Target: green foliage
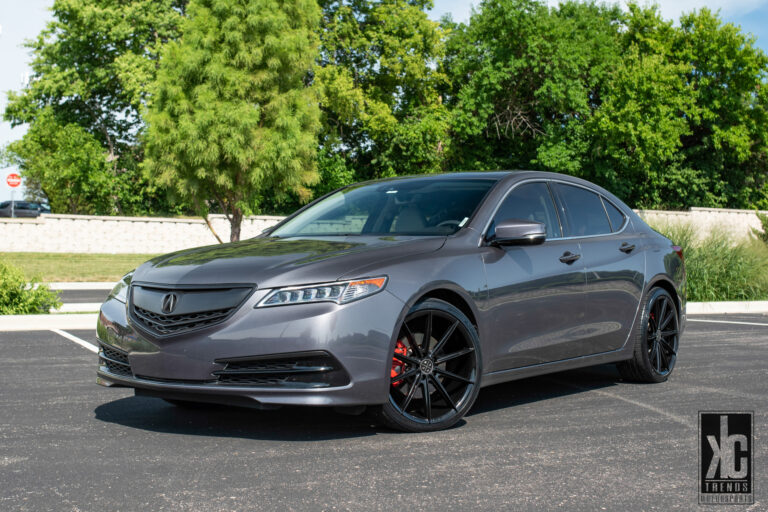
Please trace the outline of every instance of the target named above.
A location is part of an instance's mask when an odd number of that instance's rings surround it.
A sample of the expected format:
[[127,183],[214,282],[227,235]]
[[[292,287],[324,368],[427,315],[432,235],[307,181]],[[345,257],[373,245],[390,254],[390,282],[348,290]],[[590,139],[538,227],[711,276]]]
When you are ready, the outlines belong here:
[[320,13],[314,0],[193,0],[189,6],[181,41],[169,43],[165,50],[146,118],[148,125],[146,137],[148,157],[144,165],[154,181],[172,190],[178,197],[193,204],[201,214],[206,214],[212,203],[226,214],[231,224],[231,240],[239,240],[242,217],[258,209],[260,197],[274,196],[278,200],[290,190],[304,200],[310,196],[308,186],[316,181],[316,134],[319,128],[319,111],[315,89],[304,85],[315,58],[317,43],[315,34],[319,21]]
[[[143,124],[140,114],[146,99],[149,84],[154,81],[160,52],[166,41],[178,38],[178,25],[183,16],[186,0],[54,0],[52,9],[53,19],[37,38],[27,43],[32,55],[32,77],[29,85],[19,93],[9,92],[4,118],[13,125],[46,123],[37,133],[48,131],[52,125],[47,113],[51,111],[54,120],[78,141],[88,136],[88,158],[94,160],[94,140],[101,146],[104,159],[111,165],[111,205],[106,206],[100,202],[75,210],[69,208],[60,211],[138,214],[168,211],[164,194],[147,184],[136,165],[144,156],[138,136]],[[23,173],[34,186],[40,172],[36,163],[28,161],[39,144],[39,140],[26,140],[34,135],[25,135],[12,151],[21,164]],[[60,156],[66,162],[81,160],[83,153],[74,142],[66,144],[60,136],[59,147],[74,153]],[[52,168],[49,173],[62,172],[71,176],[74,167],[69,165],[62,169]],[[88,174],[82,174],[72,180],[74,188],[88,179]],[[49,183],[39,182],[45,193],[54,191]],[[93,172],[102,173],[104,165],[99,162]],[[53,204],[62,201],[50,197]]]
[[757,212],[755,212],[761,224],[761,230],[756,229],[752,227],[752,231],[756,238],[761,241],[768,245],[768,215]]
[[542,0],[481,0],[468,24],[435,23],[426,16],[432,0],[198,0],[187,10],[187,0],[54,0],[52,22],[28,46],[32,52],[33,80],[21,93],[10,93],[4,117],[14,125],[30,123],[32,130],[8,149],[7,158],[19,165],[35,197],[50,193],[58,211],[137,214],[190,211],[226,213],[236,227],[242,215],[253,212],[289,212],[310,198],[357,180],[387,176],[465,170],[532,168],[572,174],[605,185],[634,207],[677,209],[698,206],[768,209],[768,58],[751,37],[706,8],[684,14],[677,24],[662,18],[658,9],[629,2],[626,9],[600,2],[567,0],[552,8]]
[[719,301],[768,300],[768,246],[754,239],[734,242],[726,233],[715,231],[702,238],[698,236],[696,230],[691,225],[659,226],[655,227],[683,249],[687,274],[688,292],[688,301]]
[[452,87],[448,101],[452,108],[451,169],[536,168],[577,175],[607,186],[634,207],[683,208],[691,206],[766,207],[768,196],[768,57],[754,45],[754,39],[705,8],[682,16],[679,28],[661,18],[656,7],[642,7],[630,2],[627,11],[591,2],[564,2],[554,9],[537,0],[484,0],[467,26],[454,27],[447,44],[446,68],[450,64]]
[[112,182],[106,155],[98,141],[80,126],[75,124],[60,125],[55,119],[51,109],[47,106],[37,117],[34,123],[23,139],[11,143],[6,150],[12,163],[18,164],[31,189],[39,189],[48,199],[53,211],[62,213],[85,214],[112,214]]
[[0,315],[29,314],[47,314],[51,308],[58,308],[61,304],[56,293],[52,291],[46,286],[41,284],[35,279],[28,283],[23,274],[18,268],[0,262]]
[[395,175],[436,172],[442,170],[444,158],[450,142],[448,112],[440,97],[440,90],[446,86],[447,78],[440,65],[444,53],[443,42],[446,32],[428,18],[425,9],[432,7],[431,0],[356,0],[348,1],[324,0],[320,52],[315,78],[320,91],[323,116],[321,143],[325,155],[341,155],[355,169],[358,179]]
[[451,165],[455,168],[548,168],[576,160],[571,172],[578,172],[584,148],[571,143],[571,134],[583,133],[583,122],[599,104],[610,72],[620,63],[619,35],[616,28],[622,17],[621,9],[588,3],[568,2],[551,11],[543,2],[532,0],[485,0],[472,17],[469,25],[456,27],[448,44],[452,86],[449,103],[453,108],[452,124],[456,137],[452,145]]

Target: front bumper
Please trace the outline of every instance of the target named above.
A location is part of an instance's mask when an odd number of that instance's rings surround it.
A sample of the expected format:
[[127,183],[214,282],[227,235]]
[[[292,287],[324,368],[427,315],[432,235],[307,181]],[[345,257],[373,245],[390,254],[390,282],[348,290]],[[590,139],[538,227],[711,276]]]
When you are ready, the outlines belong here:
[[[254,309],[254,305],[267,294],[269,290],[257,290],[227,322],[198,331],[176,336],[157,338],[134,325],[124,303],[111,299],[102,305],[96,331],[102,346],[98,376],[98,384],[136,388],[137,393],[176,399],[252,406],[307,405],[353,406],[385,403],[388,395],[392,348],[396,329],[407,309],[406,304],[387,291],[348,304],[320,303]],[[237,382],[222,382],[219,377],[228,366],[223,360],[279,359],[295,354],[327,354],[346,378],[329,379],[323,386],[267,381],[242,385]],[[125,365],[108,363],[106,359],[124,361]]]

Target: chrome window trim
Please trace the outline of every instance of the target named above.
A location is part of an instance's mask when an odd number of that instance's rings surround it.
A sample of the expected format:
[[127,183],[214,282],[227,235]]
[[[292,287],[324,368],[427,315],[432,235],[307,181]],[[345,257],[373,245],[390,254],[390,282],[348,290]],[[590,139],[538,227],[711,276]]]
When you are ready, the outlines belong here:
[[[548,185],[550,183],[560,183],[584,189],[595,194],[611,203],[614,206],[624,215],[625,220],[621,229],[617,231],[603,234],[578,236],[553,238],[547,238],[545,242],[553,241],[586,239],[616,235],[624,232],[629,224],[629,219],[624,211],[599,192],[584,185],[563,180],[548,178],[529,178],[516,183],[511,187],[497,203],[483,229],[478,243],[478,247],[482,247],[486,239],[488,231],[493,220],[501,206],[511,192],[515,190],[518,186],[529,183],[542,182]],[[561,232],[565,233],[562,227],[562,222],[559,218],[561,213],[558,209],[558,205],[555,200],[555,209],[558,216],[558,221],[561,225]],[[554,194],[550,189],[550,197]],[[608,217],[609,227],[611,221]]]

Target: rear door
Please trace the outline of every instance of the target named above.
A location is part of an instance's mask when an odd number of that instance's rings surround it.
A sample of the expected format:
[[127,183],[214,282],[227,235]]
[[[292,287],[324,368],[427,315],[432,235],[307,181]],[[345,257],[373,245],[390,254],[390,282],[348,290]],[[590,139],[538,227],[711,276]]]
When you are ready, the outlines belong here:
[[535,181],[515,186],[500,205],[486,233],[486,238],[492,236],[496,223],[511,219],[526,219],[546,223],[547,239],[542,245],[526,246],[485,246],[482,250],[488,285],[489,297],[487,307],[490,320],[489,347],[492,353],[487,355],[486,373],[548,362],[574,357],[584,331],[581,327],[585,318],[585,270],[578,241],[563,239],[561,226],[550,189],[546,181]]
[[640,302],[644,281],[645,259],[625,214],[605,197],[588,188],[558,182],[553,184],[559,204],[559,209],[564,219],[566,236],[571,237],[579,242],[586,271],[586,317],[584,323],[585,335],[581,351],[583,355],[610,351],[622,347],[627,338]]

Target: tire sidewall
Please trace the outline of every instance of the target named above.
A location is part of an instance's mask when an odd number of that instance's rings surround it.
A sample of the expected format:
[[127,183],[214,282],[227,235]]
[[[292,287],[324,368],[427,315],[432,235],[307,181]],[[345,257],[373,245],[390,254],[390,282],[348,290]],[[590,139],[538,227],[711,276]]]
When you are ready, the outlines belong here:
[[[659,297],[664,296],[668,298],[672,306],[675,310],[675,314],[677,318],[678,329],[679,327],[679,313],[675,304],[674,298],[664,288],[654,288],[648,297],[645,304],[645,310],[640,328],[641,328],[640,337],[641,350],[639,355],[641,359],[641,363],[651,381],[659,383],[667,380],[674,371],[674,366],[667,375],[661,375],[656,372],[650,360],[648,340],[647,332],[650,319],[651,307]],[[679,333],[678,335],[678,347],[679,345]]]
[[[430,298],[415,304],[408,312],[402,322],[415,313],[426,310],[436,310],[449,314],[460,321],[468,334],[473,345],[475,356],[475,366],[476,380],[471,394],[455,415],[440,422],[427,424],[415,422],[404,416],[389,402],[389,387],[386,403],[381,406],[382,413],[386,421],[399,429],[411,432],[426,432],[446,429],[457,423],[473,406],[478,395],[481,384],[482,372],[482,355],[479,336],[475,327],[463,312],[451,304],[438,299]],[[401,326],[398,329],[398,336]]]

